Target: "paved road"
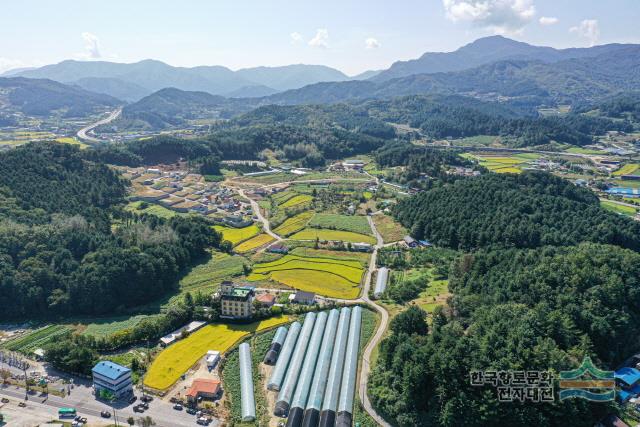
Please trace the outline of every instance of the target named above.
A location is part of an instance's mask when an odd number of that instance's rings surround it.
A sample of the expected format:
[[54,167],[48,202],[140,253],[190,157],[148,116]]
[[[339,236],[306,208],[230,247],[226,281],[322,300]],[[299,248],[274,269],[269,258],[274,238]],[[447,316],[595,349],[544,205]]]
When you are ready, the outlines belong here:
[[245,194],[243,189],[237,189],[239,195],[249,201],[252,207],[254,213],[258,218],[258,219],[263,225],[263,231],[278,241],[283,241],[282,237],[278,235],[271,230],[269,221],[262,214],[258,203],[246,195]]
[[380,425],[386,427],[391,427],[376,411],[371,404],[367,392],[367,385],[370,373],[371,355],[374,349],[380,342],[387,328],[389,320],[389,315],[385,308],[379,305],[374,301],[369,298],[369,291],[371,286],[373,270],[377,270],[376,264],[378,250],[384,246],[382,237],[376,228],[371,216],[367,217],[370,226],[377,240],[374,250],[372,254],[363,292],[361,299],[370,306],[374,308],[381,316],[381,321],[373,337],[364,350],[362,357],[362,365],[359,386],[359,397],[366,412]]
[[116,119],[120,115],[122,111],[122,107],[119,108],[112,112],[111,112],[109,116],[94,123],[78,131],[77,135],[81,140],[92,143],[99,143],[103,141],[94,137],[88,135],[88,132],[104,124],[106,124]]
[[[58,408],[67,407],[73,407],[78,411],[78,415],[100,419],[100,412],[104,410],[113,412],[110,406],[95,399],[92,395],[80,390],[80,387],[75,387],[69,396],[62,398],[50,394],[45,402],[39,395],[31,395],[24,410],[50,414],[52,408],[55,415]],[[141,414],[133,412],[133,405],[126,404],[116,408],[116,414],[120,425],[126,424],[125,420],[131,416],[137,418],[148,415],[152,417],[158,427],[185,427],[195,425],[195,416],[173,410],[171,404],[156,398],[150,405],[150,409]],[[25,394],[24,390],[16,387],[0,388],[0,395],[8,397],[15,401],[23,401]],[[214,427],[219,423],[215,420],[209,425]],[[113,422],[112,416],[110,424]]]

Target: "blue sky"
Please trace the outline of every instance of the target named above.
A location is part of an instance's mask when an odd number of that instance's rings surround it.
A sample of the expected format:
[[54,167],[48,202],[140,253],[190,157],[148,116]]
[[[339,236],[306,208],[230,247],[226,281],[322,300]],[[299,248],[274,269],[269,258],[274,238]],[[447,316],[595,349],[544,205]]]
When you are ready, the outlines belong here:
[[16,67],[42,65],[68,59],[132,62],[148,58],[158,59],[177,66],[223,65],[233,69],[262,65],[276,66],[295,63],[324,64],[352,74],[371,69],[386,68],[394,61],[415,58],[427,51],[451,51],[482,36],[501,34],[533,44],[566,47],[619,42],[640,43],[640,0],[324,0],[315,2],[303,0],[126,0],[97,1],[93,0],[0,0],[0,72]]

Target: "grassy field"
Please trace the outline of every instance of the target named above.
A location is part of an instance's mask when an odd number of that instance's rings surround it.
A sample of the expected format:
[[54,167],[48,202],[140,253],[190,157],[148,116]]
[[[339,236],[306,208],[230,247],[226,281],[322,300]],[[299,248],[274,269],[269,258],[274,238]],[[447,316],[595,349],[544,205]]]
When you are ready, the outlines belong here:
[[210,258],[203,262],[191,268],[187,274],[179,281],[181,291],[189,291],[214,290],[221,281],[243,274],[244,259],[241,257],[218,252],[212,252]]
[[231,242],[234,246],[259,234],[261,230],[255,223],[251,225],[243,228],[237,228],[227,227],[219,225],[215,225],[214,228],[217,231],[222,232],[223,239]]
[[278,205],[282,208],[288,208],[297,207],[303,204],[305,204],[310,203],[313,199],[313,197],[309,195],[303,194],[298,194],[280,205]]
[[55,139],[56,142],[78,146],[81,149],[85,149],[89,146],[75,138],[71,137],[60,137]]
[[317,239],[331,241],[339,241],[355,243],[361,242],[375,244],[376,242],[375,238],[371,236],[353,232],[336,230],[320,229],[306,228],[290,237],[291,239],[298,240],[315,240]]
[[23,336],[7,342],[2,345],[2,348],[27,354],[38,348],[40,348],[54,339],[58,336],[62,335],[72,330],[71,326],[65,325],[50,325],[35,330]]
[[239,244],[239,245],[235,247],[235,251],[241,253],[245,253],[254,250],[263,246],[275,240],[273,237],[265,233],[256,236]]
[[294,255],[287,255],[277,260],[269,263],[256,264],[252,272],[247,279],[253,281],[272,280],[293,288],[316,293],[322,295],[335,298],[354,299],[359,295],[359,285],[364,271],[360,260],[335,259],[316,257],[306,257]]
[[637,175],[640,171],[640,164],[632,163],[628,163],[630,164],[626,164],[618,170],[612,173],[612,175],[616,176],[629,175]]
[[310,219],[314,216],[314,211],[306,211],[301,213],[287,219],[281,224],[276,228],[273,231],[279,235],[284,236],[288,236],[292,234],[305,228]]
[[408,233],[408,231],[391,217],[383,214],[378,214],[376,215],[372,215],[372,219],[377,230],[381,235],[385,244],[402,240]]
[[145,385],[158,390],[164,390],[173,385],[176,381],[205,355],[208,350],[219,350],[222,354],[226,352],[244,337],[252,333],[283,324],[289,321],[285,315],[246,325],[239,325],[217,324],[207,325],[195,332],[185,339],[181,340],[165,349],[158,355],[151,365],[145,377]]
[[612,212],[632,217],[635,216],[638,210],[636,208],[628,206],[618,204],[611,201],[600,200],[601,207]]
[[367,218],[363,216],[331,214],[327,213],[318,213],[313,217],[309,223],[309,227],[316,228],[338,230],[348,231],[361,234],[370,235],[371,233],[371,229],[368,223]]
[[580,147],[572,146],[564,150],[565,152],[575,154],[579,154],[596,155],[604,153],[600,150],[588,149]]
[[134,316],[122,316],[95,320],[87,325],[83,332],[84,335],[91,335],[97,338],[106,337],[122,330],[132,328],[144,319],[152,317],[148,315],[138,315]]
[[173,217],[179,214],[162,206],[154,204],[149,204],[145,209],[140,209],[143,202],[139,201],[128,203],[128,205],[124,208],[128,211],[141,215],[143,214],[154,215],[161,218],[168,219]]
[[426,290],[422,292],[416,302],[418,305],[428,313],[431,314],[437,306],[441,306],[445,304],[446,298],[449,294],[448,289],[448,280],[435,280],[430,282]]

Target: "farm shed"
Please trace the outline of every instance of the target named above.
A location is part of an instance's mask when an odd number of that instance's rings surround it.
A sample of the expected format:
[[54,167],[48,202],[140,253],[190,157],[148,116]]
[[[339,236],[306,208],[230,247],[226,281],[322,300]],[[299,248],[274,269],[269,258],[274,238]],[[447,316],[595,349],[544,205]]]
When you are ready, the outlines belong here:
[[195,402],[201,397],[205,399],[215,399],[219,396],[221,389],[220,385],[220,381],[215,379],[204,379],[200,378],[193,380],[191,388],[187,391],[186,395],[189,402]]

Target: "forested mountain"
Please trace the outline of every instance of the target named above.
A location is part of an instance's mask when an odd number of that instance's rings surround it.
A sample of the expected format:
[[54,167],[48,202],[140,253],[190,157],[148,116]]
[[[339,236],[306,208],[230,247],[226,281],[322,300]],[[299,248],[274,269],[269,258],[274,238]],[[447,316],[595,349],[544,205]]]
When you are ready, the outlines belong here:
[[333,126],[297,126],[278,123],[271,123],[248,126],[227,126],[212,133],[205,139],[184,139],[162,136],[121,144],[113,144],[88,151],[85,155],[94,160],[117,164],[131,165],[175,162],[180,158],[196,160],[206,157],[231,160],[244,159],[259,159],[263,150],[270,150],[282,161],[293,161],[302,166],[309,167],[321,166],[332,160],[368,153],[384,145],[387,140],[356,131]]
[[381,138],[395,138],[395,131],[393,127],[378,119],[370,116],[367,108],[362,106],[346,104],[329,105],[278,106],[274,105],[260,107],[232,120],[232,124],[240,126],[283,124],[296,126],[319,127],[337,127]]
[[195,259],[204,255],[206,248],[220,246],[221,238],[202,218],[177,218],[167,222],[151,217],[139,218],[120,209],[118,205],[124,201],[125,186],[118,176],[106,166],[88,163],[77,148],[62,144],[33,143],[0,154],[0,192],[3,200],[0,215],[0,306],[0,319],[35,319],[74,314],[110,314],[148,302],[174,289],[181,271]]
[[481,177],[458,180],[451,184],[427,191],[402,201],[396,206],[394,213],[403,225],[412,231],[412,235],[418,238],[426,238],[440,246],[466,250],[495,246],[504,247],[532,248],[547,245],[573,245],[584,241],[611,244],[640,251],[640,223],[600,209],[598,198],[590,190],[577,187],[568,181],[545,173],[535,172],[526,172],[520,175],[485,174]]
[[617,411],[612,404],[576,399],[557,400],[553,403],[506,403],[498,401],[496,387],[473,387],[470,381],[470,371],[500,371],[517,370],[557,371],[575,369],[585,356],[591,356],[597,365],[613,369],[628,355],[636,351],[640,305],[638,299],[640,254],[619,247],[593,244],[559,248],[547,247],[530,250],[513,249],[481,252],[461,257],[450,273],[450,288],[454,295],[450,302],[450,309],[436,310],[431,327],[427,326],[424,312],[414,305],[391,322],[391,334],[381,343],[377,365],[372,374],[369,391],[373,403],[386,417],[400,426],[478,426],[497,425],[592,426],[607,413]]
[[488,99],[510,98],[515,99],[535,97],[551,105],[600,101],[620,92],[640,90],[640,45],[622,45],[622,47],[601,53],[597,56],[564,60],[552,63],[538,61],[506,60],[491,63],[463,71],[429,74],[417,74],[379,82],[366,81],[335,83],[321,83],[267,97],[265,102],[281,104],[330,103],[371,98],[383,98],[406,95],[437,93],[444,94],[465,94]]
[[0,111],[19,111],[26,115],[43,116],[59,113],[65,117],[81,117],[96,112],[102,112],[106,109],[115,107],[121,104],[119,100],[107,95],[95,93],[73,86],[62,84],[51,80],[39,79],[29,79],[17,77],[0,78]]
[[556,49],[549,47],[534,46],[500,36],[492,36],[479,39],[460,48],[453,52],[429,52],[414,60],[394,62],[391,67],[372,78],[373,81],[380,82],[406,76],[418,74],[428,74],[466,70],[490,63],[507,60],[535,60],[550,63],[570,59],[591,57],[623,49],[630,45],[613,44],[582,48]]
[[129,102],[134,102],[152,93],[147,89],[137,84],[129,82],[116,78],[86,77],[75,81],[69,84],[75,85],[92,92],[103,94],[107,94],[121,100]]
[[540,117],[537,111],[529,106],[511,105],[507,103],[493,103],[480,101],[469,97],[437,95],[433,96],[413,96],[371,101],[362,104],[362,108],[368,111],[369,115],[387,122],[406,124],[413,128],[419,129],[426,135],[433,138],[456,138],[483,135],[501,136],[507,144],[515,146],[530,146],[546,144],[553,141],[577,145],[585,145],[593,143],[593,135],[602,135],[610,130],[631,131],[633,126],[627,121],[618,121],[578,114],[573,114],[557,117]]

